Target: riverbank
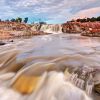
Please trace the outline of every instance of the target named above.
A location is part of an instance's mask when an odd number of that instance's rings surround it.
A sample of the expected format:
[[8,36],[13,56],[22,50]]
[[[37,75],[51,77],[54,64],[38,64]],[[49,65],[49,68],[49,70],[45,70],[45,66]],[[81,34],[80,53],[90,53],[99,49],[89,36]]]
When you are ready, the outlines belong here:
[[32,26],[28,24],[15,22],[5,22],[7,21],[3,22],[4,21],[0,22],[0,40],[9,39],[13,39],[19,37],[31,36],[38,35],[42,35],[51,34],[49,33],[38,30],[34,31],[33,29],[32,31]]
[[79,22],[69,22],[62,24],[62,29],[63,33],[79,33],[83,36],[97,37],[100,37],[100,22],[83,22],[85,23]]
[[30,37],[38,35],[44,35],[54,33],[63,33],[70,34],[74,33],[75,34],[79,34],[83,36],[98,37],[100,37],[100,22],[87,22],[83,23],[79,22],[68,22],[61,25],[59,24],[29,24],[14,22],[0,22],[0,40],[8,40],[12,41],[13,39],[18,38]]

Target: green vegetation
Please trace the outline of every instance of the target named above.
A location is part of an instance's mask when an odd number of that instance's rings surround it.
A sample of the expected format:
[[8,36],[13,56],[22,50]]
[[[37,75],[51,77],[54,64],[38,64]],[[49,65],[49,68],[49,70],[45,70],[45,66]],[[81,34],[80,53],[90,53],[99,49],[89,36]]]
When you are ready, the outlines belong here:
[[11,22],[15,22],[17,20],[13,18],[12,17]]
[[46,24],[46,22],[38,22],[42,25],[43,24]]
[[[27,17],[23,19],[20,17],[16,18],[12,18],[11,20],[7,19],[4,21],[11,22],[16,22],[23,23],[21,22],[27,23],[28,21],[28,17]],[[0,20],[1,22],[1,18]]]
[[28,22],[28,18],[27,16],[24,20],[25,24],[26,23]]
[[22,18],[18,17],[17,19],[16,17],[16,22],[20,22],[21,23],[22,22]]
[[[27,17],[24,18],[18,17],[16,18],[15,18],[3,20],[0,19],[0,23],[2,21],[9,22],[13,22],[24,23],[28,23],[29,18]],[[47,23],[43,21],[42,21],[40,18],[38,23],[42,25],[43,24],[47,24]],[[34,24],[34,22],[30,23],[33,24]]]
[[100,21],[100,16],[98,17],[87,18],[79,19],[78,19],[74,21],[81,22],[91,22]]

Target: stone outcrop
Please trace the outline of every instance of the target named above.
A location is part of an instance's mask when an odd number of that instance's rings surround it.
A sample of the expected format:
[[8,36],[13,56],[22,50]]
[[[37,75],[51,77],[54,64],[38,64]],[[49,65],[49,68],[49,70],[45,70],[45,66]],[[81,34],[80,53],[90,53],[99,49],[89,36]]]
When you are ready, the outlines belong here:
[[84,23],[80,26],[84,29],[81,35],[84,36],[98,37],[100,37],[100,22],[87,22],[89,23]]
[[80,33],[82,31],[80,25],[80,23],[78,22],[68,22],[63,24],[62,25],[62,32],[65,33]]
[[0,22],[0,30],[5,30],[10,31],[14,30],[12,31],[18,31],[29,30],[30,28],[31,27],[27,24],[15,22]]
[[86,36],[100,37],[100,22],[83,22],[85,23],[77,22],[69,22],[62,24],[62,31],[65,33],[81,33],[81,35]]
[[0,40],[4,39],[8,39],[13,38],[13,36],[9,31],[1,30],[0,31]]
[[0,39],[8,39],[18,37],[29,36],[36,35],[40,35],[46,34],[48,33],[44,32],[37,30],[33,31],[32,29],[32,25],[27,24],[23,23],[13,22],[2,22],[4,21],[0,22]]
[[0,22],[0,39],[7,39],[17,37],[15,36],[19,35],[20,32],[20,35],[25,34],[27,32],[31,32],[30,27],[29,25],[23,23],[11,22],[2,22],[4,21]]

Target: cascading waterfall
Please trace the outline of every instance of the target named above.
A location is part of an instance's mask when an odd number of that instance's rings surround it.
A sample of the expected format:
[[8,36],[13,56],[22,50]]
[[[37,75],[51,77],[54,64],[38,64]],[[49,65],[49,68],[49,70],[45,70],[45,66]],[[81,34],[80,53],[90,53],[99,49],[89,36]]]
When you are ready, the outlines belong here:
[[41,27],[41,25],[39,24],[33,24],[31,30],[35,31],[39,31]]
[[62,33],[62,28],[60,24],[54,24],[56,25],[52,24],[48,24],[46,25],[42,25],[40,31],[48,32],[55,33]]
[[31,29],[34,31],[41,31],[51,33],[62,33],[62,28],[61,24],[40,24],[42,25],[38,24],[34,24]]

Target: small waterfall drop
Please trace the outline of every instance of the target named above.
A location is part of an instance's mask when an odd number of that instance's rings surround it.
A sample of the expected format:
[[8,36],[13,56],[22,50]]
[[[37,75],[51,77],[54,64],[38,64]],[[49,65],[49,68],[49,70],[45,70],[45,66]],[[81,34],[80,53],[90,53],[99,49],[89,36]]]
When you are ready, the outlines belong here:
[[42,25],[40,31],[48,32],[55,33],[62,33],[62,28],[60,24],[53,24],[55,25],[51,24],[45,24],[47,25]]
[[34,31],[41,31],[49,33],[62,33],[62,28],[61,24],[34,24],[31,29]]

